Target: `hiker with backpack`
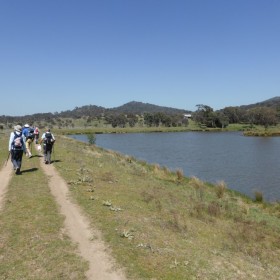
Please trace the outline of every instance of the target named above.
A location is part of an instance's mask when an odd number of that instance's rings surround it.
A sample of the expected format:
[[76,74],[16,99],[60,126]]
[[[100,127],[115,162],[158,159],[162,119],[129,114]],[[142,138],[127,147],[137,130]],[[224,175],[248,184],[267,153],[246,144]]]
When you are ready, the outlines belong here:
[[50,129],[46,129],[48,130],[44,133],[43,134],[40,141],[40,145],[43,141],[44,160],[45,164],[50,164],[51,162],[51,155],[53,148],[53,146],[55,142],[55,138],[53,134],[51,133]]
[[31,148],[32,143],[35,137],[34,130],[35,129],[27,124],[25,124],[23,129],[22,132],[26,147],[26,157],[27,155],[30,159],[32,157]]
[[13,165],[14,170],[16,175],[20,174],[21,165],[22,163],[22,159],[23,153],[27,152],[26,151],[26,148],[24,140],[22,134],[22,128],[20,125],[16,125],[13,132],[11,132],[9,141],[9,145],[8,149],[11,156],[11,161]]

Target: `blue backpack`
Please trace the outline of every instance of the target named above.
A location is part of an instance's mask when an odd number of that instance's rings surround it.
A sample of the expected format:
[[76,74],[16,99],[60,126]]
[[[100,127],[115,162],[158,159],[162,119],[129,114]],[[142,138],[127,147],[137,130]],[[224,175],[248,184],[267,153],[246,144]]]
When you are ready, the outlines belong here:
[[35,137],[34,130],[31,126],[27,131],[26,135],[26,139],[31,139],[32,141]]
[[20,134],[18,134],[14,132],[14,138],[12,142],[12,149],[15,150],[22,150],[23,144],[23,140],[21,132]]

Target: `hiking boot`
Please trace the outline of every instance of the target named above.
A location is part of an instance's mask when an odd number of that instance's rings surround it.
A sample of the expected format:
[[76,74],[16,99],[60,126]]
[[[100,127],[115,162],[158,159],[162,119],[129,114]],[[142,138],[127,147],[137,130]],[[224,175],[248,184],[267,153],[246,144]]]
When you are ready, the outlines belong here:
[[50,162],[46,161],[45,160],[45,164],[48,164]]
[[20,168],[18,166],[15,171],[15,174],[18,174],[16,175],[20,174]]

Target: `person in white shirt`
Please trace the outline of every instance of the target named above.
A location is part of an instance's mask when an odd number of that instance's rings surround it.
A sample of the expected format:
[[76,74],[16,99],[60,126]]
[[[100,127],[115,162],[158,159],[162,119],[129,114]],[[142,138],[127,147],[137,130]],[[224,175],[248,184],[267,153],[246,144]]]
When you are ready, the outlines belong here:
[[10,136],[8,149],[11,156],[11,161],[13,165],[14,170],[17,175],[21,173],[20,171],[21,169],[23,152],[24,153],[26,152],[26,148],[24,140],[22,134],[22,128],[20,125],[16,125],[13,132],[11,132]]

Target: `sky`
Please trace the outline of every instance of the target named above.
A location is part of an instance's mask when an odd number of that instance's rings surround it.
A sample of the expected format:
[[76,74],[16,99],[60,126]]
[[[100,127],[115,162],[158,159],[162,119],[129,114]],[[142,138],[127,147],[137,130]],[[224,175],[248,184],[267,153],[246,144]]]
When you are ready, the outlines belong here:
[[196,105],[203,104],[218,110],[228,106],[240,106],[260,102],[280,95],[280,0],[44,0],[0,0],[0,115],[20,116],[38,113],[54,113],[69,110],[86,105],[93,105],[112,108],[134,101],[194,111],[197,109]]

